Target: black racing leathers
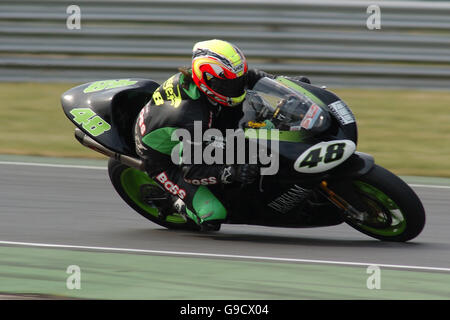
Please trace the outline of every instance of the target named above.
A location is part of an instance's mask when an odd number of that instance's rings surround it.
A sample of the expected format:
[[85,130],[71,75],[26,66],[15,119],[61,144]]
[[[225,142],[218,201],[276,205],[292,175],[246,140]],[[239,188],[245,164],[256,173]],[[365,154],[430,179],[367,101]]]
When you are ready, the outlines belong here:
[[[144,161],[147,173],[162,189],[184,201],[187,215],[197,223],[203,226],[214,225],[225,221],[228,212],[219,199],[206,186],[221,183],[227,183],[234,181],[245,183],[252,180],[255,168],[244,165],[236,167],[223,164],[209,164],[203,163],[203,153],[209,146],[215,148],[220,147],[220,141],[214,141],[204,142],[202,135],[207,129],[218,129],[222,137],[226,137],[226,129],[238,129],[239,121],[243,116],[242,105],[228,107],[217,105],[199,90],[187,72],[181,72],[167,79],[153,94],[151,99],[141,111],[136,121],[135,132],[136,151]],[[248,70],[246,89],[252,89],[259,79],[263,77],[275,77],[262,71]],[[185,157],[189,150],[194,150],[189,157]],[[200,164],[194,157],[200,157]],[[182,143],[179,136],[183,137]]]
[[[209,129],[214,128],[220,130],[223,138],[226,134],[225,130],[237,128],[240,119],[243,115],[242,105],[232,107],[222,107],[213,103],[198,89],[189,76],[184,73],[178,73],[166,80],[153,94],[152,98],[141,111],[136,121],[135,132],[136,151],[144,161],[147,173],[162,189],[184,201],[187,215],[194,221],[202,226],[221,223],[227,218],[227,211],[219,199],[206,186],[230,181],[230,176],[240,172],[233,167],[222,164],[202,164],[203,150],[207,147],[202,138],[202,133]],[[251,70],[248,73],[247,88],[252,88],[259,79],[265,76],[273,77],[261,71]],[[185,158],[187,151],[179,147],[191,147],[191,157]],[[183,143],[178,137],[181,130],[183,134]],[[196,156],[200,156],[200,163],[194,161]],[[180,155],[183,159],[180,163]]]
[[[172,152],[179,141],[173,141],[173,136],[175,129],[185,129],[193,139],[195,135],[195,123],[200,124],[203,133],[206,129],[214,128],[219,129],[225,137],[225,130],[237,128],[239,121],[243,114],[241,105],[233,107],[226,107],[215,104],[199,91],[195,84],[182,73],[178,73],[168,79],[155,91],[150,101],[142,110],[136,122],[136,145],[138,154],[145,160],[147,172],[152,175],[175,165]],[[183,176],[188,183],[194,181],[196,183],[210,181],[220,182],[224,165],[216,165],[194,164],[181,164]],[[258,80],[265,76],[273,78],[273,76],[262,71],[254,70],[249,70],[247,77],[247,88],[251,90]]]

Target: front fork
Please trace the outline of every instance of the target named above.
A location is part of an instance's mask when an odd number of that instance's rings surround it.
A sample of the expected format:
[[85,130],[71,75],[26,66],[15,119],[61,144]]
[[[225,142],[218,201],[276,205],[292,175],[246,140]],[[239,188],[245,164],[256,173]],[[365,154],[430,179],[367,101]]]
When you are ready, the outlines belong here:
[[[354,178],[367,174],[374,166],[374,158],[368,154],[360,152],[355,152],[350,158],[330,172],[335,182],[341,185],[338,191],[341,195],[330,189],[327,181],[323,180],[318,187],[321,194],[338,208],[339,208],[343,215],[343,219],[349,219],[355,222],[363,222],[367,215],[367,207],[355,196],[352,184],[347,182],[351,181]],[[353,202],[354,206],[342,197],[342,194]]]
[[350,220],[358,222],[363,222],[365,218],[365,214],[353,206],[343,198],[337,194],[332,190],[328,187],[328,183],[325,181],[320,182],[320,191],[323,196],[332,203],[338,208],[339,208],[342,213],[344,220]]

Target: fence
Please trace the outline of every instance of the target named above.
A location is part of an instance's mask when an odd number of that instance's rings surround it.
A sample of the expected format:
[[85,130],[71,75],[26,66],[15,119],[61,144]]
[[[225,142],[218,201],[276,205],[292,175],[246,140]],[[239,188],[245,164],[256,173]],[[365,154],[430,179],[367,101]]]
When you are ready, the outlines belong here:
[[[105,78],[146,77],[160,81],[177,71],[177,67],[189,65],[193,43],[213,37],[228,40],[242,48],[248,59],[250,66],[277,74],[309,76],[314,83],[332,86],[365,86],[450,88],[450,4],[442,2],[420,1],[378,1],[286,0],[282,1],[252,0],[246,2],[231,0],[205,0],[125,1],[79,0],[75,1],[39,0],[5,1],[0,2],[0,81],[64,81],[81,82]],[[366,11],[370,4],[378,4],[381,15],[381,30],[369,30],[366,23],[372,13]],[[81,11],[81,29],[68,29],[66,23],[71,14],[66,8],[74,3]]]

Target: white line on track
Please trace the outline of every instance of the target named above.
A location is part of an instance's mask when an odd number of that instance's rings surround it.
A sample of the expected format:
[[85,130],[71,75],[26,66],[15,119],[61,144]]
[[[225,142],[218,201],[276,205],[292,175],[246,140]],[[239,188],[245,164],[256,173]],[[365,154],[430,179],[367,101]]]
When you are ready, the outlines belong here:
[[1,161],[0,160],[0,165],[8,165],[29,166],[47,167],[64,168],[70,168],[85,169],[104,170],[108,169],[106,167],[94,166],[74,165],[55,164],[43,163],[22,162]]
[[424,188],[428,188],[445,189],[450,189],[450,186],[431,185],[415,184],[408,184],[412,187]]
[[353,262],[318,260],[288,258],[272,257],[254,256],[240,255],[220,254],[189,252],[167,251],[139,249],[119,248],[103,247],[85,246],[58,244],[51,244],[4,241],[0,241],[0,245],[10,245],[32,247],[67,249],[74,249],[109,252],[140,253],[149,254],[168,255],[173,256],[188,256],[214,258],[227,258],[247,260],[257,260],[279,262],[311,263],[318,264],[353,266],[366,266],[375,265],[379,267],[384,267],[388,268],[430,271],[450,272],[450,268],[431,267],[423,266],[417,266],[397,265],[373,263]]
[[[57,164],[42,163],[24,162],[2,161],[0,161],[0,165],[7,165],[30,166],[50,167],[61,168],[70,168],[83,169],[100,170],[104,170],[108,169],[106,167],[96,166],[73,165]],[[424,188],[445,189],[450,189],[450,186],[433,185],[417,184],[408,184],[412,187]]]

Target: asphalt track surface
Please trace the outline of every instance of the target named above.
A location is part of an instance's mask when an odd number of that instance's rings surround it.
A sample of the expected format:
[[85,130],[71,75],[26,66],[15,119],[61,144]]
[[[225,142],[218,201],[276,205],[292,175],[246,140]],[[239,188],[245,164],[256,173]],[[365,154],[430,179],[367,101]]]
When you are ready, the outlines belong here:
[[424,230],[417,238],[407,243],[382,242],[364,235],[344,224],[330,227],[310,229],[295,229],[240,225],[224,225],[220,232],[200,233],[168,230],[150,222],[136,213],[121,200],[111,185],[105,168],[62,166],[39,166],[24,164],[0,162],[0,209],[1,213],[0,234],[0,244],[17,243],[32,243],[70,246],[131,249],[152,252],[162,255],[174,253],[181,255],[196,253],[221,257],[263,257],[280,261],[298,260],[303,261],[316,260],[349,264],[356,263],[417,267],[426,269],[441,268],[446,273],[450,271],[450,188],[442,186],[412,185],[422,201],[427,214],[427,222]]

